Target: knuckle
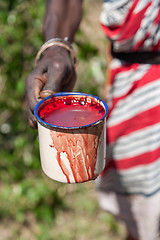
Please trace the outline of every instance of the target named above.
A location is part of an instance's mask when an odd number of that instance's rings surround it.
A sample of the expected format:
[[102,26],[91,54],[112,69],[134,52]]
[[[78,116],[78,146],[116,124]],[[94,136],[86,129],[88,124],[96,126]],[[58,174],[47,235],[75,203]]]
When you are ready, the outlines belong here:
[[58,58],[57,60],[56,58],[56,62],[53,63],[53,68],[58,71],[64,71],[66,68],[66,64],[63,59]]

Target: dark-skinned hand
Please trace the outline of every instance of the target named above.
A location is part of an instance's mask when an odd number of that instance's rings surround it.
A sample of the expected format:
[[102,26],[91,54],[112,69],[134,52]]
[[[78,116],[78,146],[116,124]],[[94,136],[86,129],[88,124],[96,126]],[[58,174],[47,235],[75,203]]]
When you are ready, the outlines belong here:
[[40,100],[53,93],[58,92],[72,91],[75,84],[76,78],[76,74],[74,65],[71,57],[69,52],[64,48],[55,46],[51,48],[48,48],[43,56],[31,73],[27,77],[25,82],[26,96],[26,100],[28,111],[29,126],[33,128],[37,128],[37,123],[36,119],[34,115],[34,110],[35,106]]

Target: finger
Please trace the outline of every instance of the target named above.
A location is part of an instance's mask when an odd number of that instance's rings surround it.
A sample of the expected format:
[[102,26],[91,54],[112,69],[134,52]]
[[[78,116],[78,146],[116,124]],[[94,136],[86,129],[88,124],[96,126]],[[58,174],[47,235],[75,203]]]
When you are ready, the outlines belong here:
[[46,97],[50,96],[51,95],[55,94],[55,92],[51,90],[42,90],[40,93],[40,98],[43,99]]
[[[37,102],[41,100],[40,96],[40,92],[44,85],[44,84],[41,77],[39,76],[34,79],[34,86],[35,86],[33,90],[33,87],[31,91],[29,91],[29,92],[26,97],[27,97],[28,116],[29,122],[30,127],[35,128],[37,128],[37,121],[34,115],[34,109],[37,103]],[[34,95],[35,97],[32,96]]]
[[26,78],[25,85],[26,93],[25,91],[26,96],[26,100],[29,107],[32,111],[33,112],[35,106],[39,100],[40,92],[45,84],[47,80],[47,78],[46,74],[42,74],[43,70],[43,68],[39,68],[41,69],[34,69],[30,75]]
[[36,101],[38,102],[42,99],[41,92],[44,86],[47,81],[47,75],[43,75],[45,74],[37,76],[34,80],[34,85],[35,83],[34,88],[34,92]]
[[28,121],[31,128],[36,129],[37,127],[37,120],[31,110],[28,108]]
[[27,120],[29,121],[29,126],[34,129],[37,129],[37,122],[33,122],[32,119]]

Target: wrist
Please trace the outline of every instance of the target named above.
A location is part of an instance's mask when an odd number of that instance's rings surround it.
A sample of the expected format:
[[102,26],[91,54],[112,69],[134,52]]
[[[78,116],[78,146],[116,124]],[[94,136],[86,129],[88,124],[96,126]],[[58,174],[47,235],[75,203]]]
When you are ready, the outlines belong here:
[[44,43],[41,47],[36,56],[35,63],[36,66],[43,52],[44,53],[45,51],[45,57],[47,57],[52,56],[50,55],[56,52],[54,51],[58,52],[57,51],[62,54],[63,51],[66,55],[66,53],[70,53],[71,58],[72,56],[73,63],[76,69],[77,67],[77,58],[72,46],[70,42],[69,42],[67,37],[63,39],[59,38],[53,38]]
[[68,50],[59,46],[52,46],[47,49],[46,50],[43,55],[43,59],[46,59],[51,57],[55,55],[58,55],[69,56],[70,54]]

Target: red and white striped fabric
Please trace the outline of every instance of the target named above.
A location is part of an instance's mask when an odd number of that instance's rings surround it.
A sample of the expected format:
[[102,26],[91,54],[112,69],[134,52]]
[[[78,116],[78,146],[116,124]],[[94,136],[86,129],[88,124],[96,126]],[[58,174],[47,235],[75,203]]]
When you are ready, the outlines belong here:
[[[111,63],[111,74],[110,89],[108,98],[108,102],[110,110],[109,117],[107,123],[107,134],[108,138],[107,149],[107,158],[109,162],[102,174],[97,181],[98,188],[102,191],[114,191],[123,194],[142,194],[148,196],[160,190],[160,64],[148,64],[130,63],[117,59],[113,59]],[[105,0],[103,6],[103,11],[100,18],[102,27],[106,35],[112,41],[114,52],[156,51],[160,51],[160,0]]]

